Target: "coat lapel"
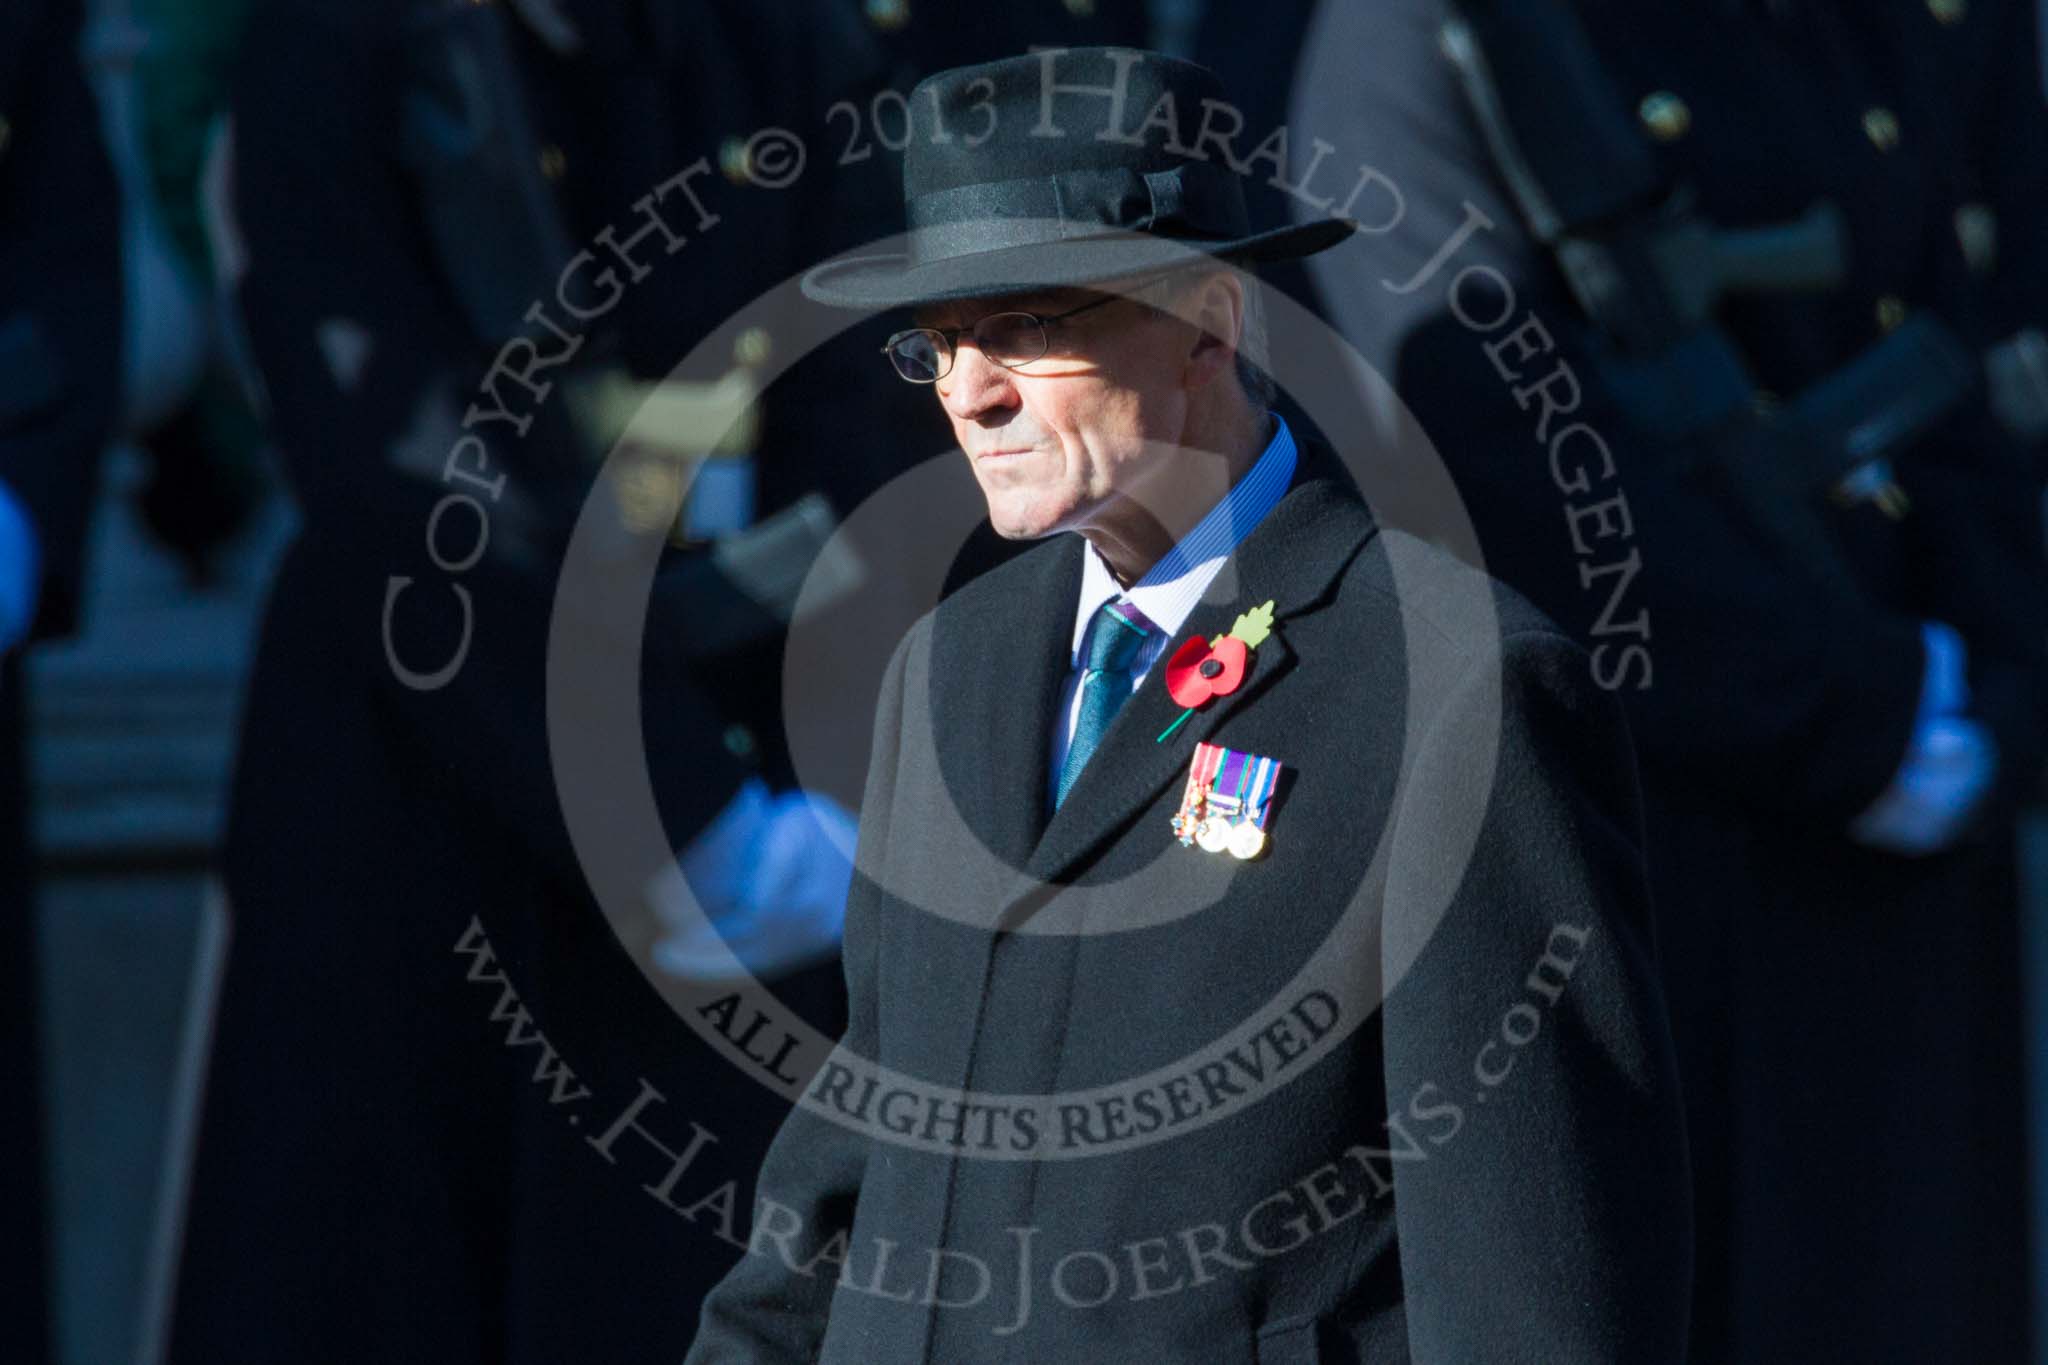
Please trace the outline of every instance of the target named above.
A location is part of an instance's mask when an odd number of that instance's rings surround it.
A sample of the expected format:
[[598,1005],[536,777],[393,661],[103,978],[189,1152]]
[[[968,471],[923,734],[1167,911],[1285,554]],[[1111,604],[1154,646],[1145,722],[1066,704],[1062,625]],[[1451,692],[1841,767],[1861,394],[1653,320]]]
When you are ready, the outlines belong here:
[[[1194,748],[1238,709],[1251,705],[1297,662],[1286,636],[1287,622],[1323,603],[1337,576],[1374,531],[1373,520],[1333,454],[1305,445],[1294,485],[1238,550],[1113,723],[1101,745],[1038,840],[1026,868],[1034,885],[1060,881],[1155,798],[1168,783],[1183,780]],[[1186,639],[1228,633],[1239,614],[1270,599],[1276,604],[1273,634],[1256,650],[1245,682],[1233,693],[1210,701],[1163,743],[1157,739],[1183,712],[1165,691],[1165,663]],[[1067,624],[1071,630],[1072,596],[1069,592]]]
[[1070,670],[1073,621],[1080,584],[1083,546],[1078,537],[1062,536],[1058,542],[1031,550],[1015,566],[1006,587],[1017,595],[995,612],[940,612],[935,623],[932,678],[947,680],[930,698],[936,748],[950,796],[968,827],[995,855],[1014,868],[1024,869],[1046,826],[1051,741],[1061,690]]

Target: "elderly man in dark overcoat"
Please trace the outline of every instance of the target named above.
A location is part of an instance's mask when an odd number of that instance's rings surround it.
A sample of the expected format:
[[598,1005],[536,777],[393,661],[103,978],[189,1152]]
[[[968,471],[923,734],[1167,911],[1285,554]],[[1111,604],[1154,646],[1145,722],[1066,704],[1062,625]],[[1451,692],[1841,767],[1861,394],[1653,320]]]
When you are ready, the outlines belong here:
[[851,1025],[768,1152],[745,1258],[709,1299],[691,1361],[1677,1361],[1684,1343],[1690,1227],[1680,1103],[1649,938],[1632,749],[1616,704],[1592,682],[1585,655],[1519,599],[1435,549],[1377,526],[1339,455],[1301,442],[1271,414],[1253,351],[1257,285],[1237,267],[1319,251],[1349,230],[1336,221],[1251,233],[1234,170],[1204,154],[1203,118],[1225,95],[1206,69],[1144,52],[1076,49],[946,72],[920,85],[905,169],[909,251],[829,262],[807,277],[812,296],[853,308],[914,307],[885,350],[900,378],[932,385],[1002,536],[1043,542],[955,593],[904,637],[883,682],[844,943]]

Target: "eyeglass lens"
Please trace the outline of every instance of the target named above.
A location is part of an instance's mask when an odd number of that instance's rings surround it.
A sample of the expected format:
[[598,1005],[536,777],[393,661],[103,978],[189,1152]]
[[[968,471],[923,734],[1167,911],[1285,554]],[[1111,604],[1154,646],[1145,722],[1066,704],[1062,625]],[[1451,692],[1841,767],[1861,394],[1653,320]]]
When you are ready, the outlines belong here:
[[[971,331],[975,346],[991,361],[1010,369],[1041,358],[1047,351],[1046,334],[1038,316],[1026,312],[1008,312],[989,315],[979,320]],[[888,348],[891,360],[902,377],[912,382],[933,383],[950,371],[954,349],[944,334],[935,329],[917,328],[896,335]]]

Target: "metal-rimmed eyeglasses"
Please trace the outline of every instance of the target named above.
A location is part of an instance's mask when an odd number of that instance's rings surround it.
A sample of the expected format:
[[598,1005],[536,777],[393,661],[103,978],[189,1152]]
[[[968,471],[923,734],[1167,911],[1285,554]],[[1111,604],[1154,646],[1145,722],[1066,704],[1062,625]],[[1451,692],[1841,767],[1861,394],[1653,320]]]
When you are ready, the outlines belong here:
[[1004,368],[1017,369],[1048,354],[1050,326],[1087,311],[1134,295],[1137,291],[1170,276],[1162,274],[1135,283],[1119,292],[1108,293],[1056,314],[1042,315],[1020,310],[1007,310],[986,315],[968,327],[943,328],[915,327],[893,333],[881,348],[900,377],[911,383],[932,384],[945,377],[953,366],[959,337],[968,334],[985,357]]

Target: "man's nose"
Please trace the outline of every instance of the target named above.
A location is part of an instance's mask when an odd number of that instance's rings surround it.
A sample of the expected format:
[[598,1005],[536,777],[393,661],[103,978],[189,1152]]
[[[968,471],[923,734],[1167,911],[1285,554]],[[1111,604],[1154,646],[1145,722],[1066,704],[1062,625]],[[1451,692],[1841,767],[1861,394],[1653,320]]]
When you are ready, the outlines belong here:
[[1016,407],[1019,401],[1012,372],[990,360],[969,337],[962,337],[956,349],[952,366],[937,386],[943,404],[954,419],[966,421],[976,420]]

